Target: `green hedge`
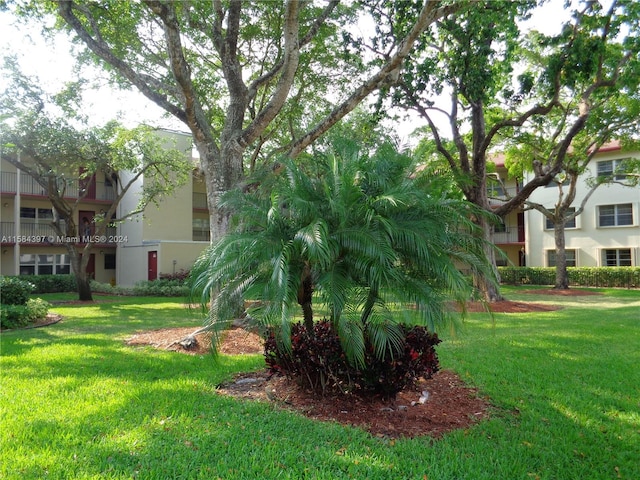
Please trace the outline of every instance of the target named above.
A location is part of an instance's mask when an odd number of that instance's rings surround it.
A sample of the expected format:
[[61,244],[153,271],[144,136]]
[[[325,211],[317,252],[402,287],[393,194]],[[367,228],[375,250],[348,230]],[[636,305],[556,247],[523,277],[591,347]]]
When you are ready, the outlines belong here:
[[26,305],[30,295],[34,290],[35,286],[27,280],[19,277],[7,277],[5,276],[0,278],[0,302],[4,305],[11,305],[22,306]]
[[35,287],[34,293],[38,294],[43,293],[73,292],[77,290],[76,280],[74,275],[22,275],[12,278],[18,278],[21,280],[25,280],[33,284]]
[[[575,286],[640,288],[640,267],[568,267],[569,284]],[[502,283],[516,285],[522,284],[539,285],[554,285],[556,271],[555,267],[498,267]]]
[[177,280],[160,279],[149,281],[142,281],[137,283],[132,287],[111,286],[110,284],[99,283],[91,280],[91,288],[93,292],[98,293],[114,295],[133,296],[152,296],[175,297],[187,297],[190,291],[184,280]]

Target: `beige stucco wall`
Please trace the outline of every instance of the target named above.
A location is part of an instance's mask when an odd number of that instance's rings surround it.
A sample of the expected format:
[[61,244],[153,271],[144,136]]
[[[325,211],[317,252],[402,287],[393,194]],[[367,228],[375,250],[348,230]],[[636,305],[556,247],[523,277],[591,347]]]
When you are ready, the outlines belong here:
[[[631,249],[633,266],[640,265],[640,187],[627,187],[616,184],[600,186],[589,199],[582,214],[576,220],[576,228],[565,229],[566,250],[576,250],[577,266],[587,267],[592,266],[601,266],[601,249],[618,248]],[[528,266],[547,266],[547,252],[555,249],[554,231],[546,229],[544,216],[536,211],[529,211],[526,217]],[[597,220],[598,205],[632,204],[633,212],[633,224],[629,226],[598,227]],[[532,201],[551,207],[557,202],[558,191],[556,187],[538,188],[531,197]],[[590,171],[595,176],[596,161],[617,159],[629,157],[631,154],[616,151],[598,155],[592,163]],[[585,175],[579,186],[573,206],[578,207],[589,187],[583,181],[590,175]],[[636,153],[631,156],[640,156]]]
[[116,284],[122,286],[132,286],[141,281],[146,281],[148,278],[148,252],[153,251],[158,251],[160,247],[156,244],[136,245],[118,244],[116,261],[117,267]]
[[208,242],[161,242],[160,256],[158,263],[158,268],[159,274],[169,274],[183,270],[189,270],[196,259],[209,244]]
[[187,241],[183,242],[162,241],[134,246],[118,246],[117,265],[118,269],[117,284],[121,286],[132,286],[141,281],[146,281],[148,277],[148,252],[156,251],[158,255],[157,264],[158,277],[162,274],[169,274],[183,270],[189,270],[200,253],[208,246],[208,242],[195,242]]
[[163,199],[159,206],[152,205],[147,207],[144,213],[143,241],[156,240],[190,241],[192,237],[192,193],[191,182],[187,182],[187,184],[178,188],[176,192],[170,197]]

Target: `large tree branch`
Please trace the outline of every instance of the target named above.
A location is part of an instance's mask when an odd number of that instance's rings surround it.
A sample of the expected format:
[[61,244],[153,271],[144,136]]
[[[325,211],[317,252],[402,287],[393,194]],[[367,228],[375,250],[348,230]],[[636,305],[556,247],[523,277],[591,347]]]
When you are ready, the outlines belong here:
[[[157,89],[160,85],[167,90],[171,90],[168,85],[161,84],[150,76],[138,73],[128,64],[116,56],[108,45],[98,33],[96,23],[88,9],[82,8],[73,1],[65,0],[57,0],[59,14],[85,43],[93,53],[113,67],[124,77],[128,80],[148,98],[169,113],[186,123],[186,114],[182,109],[169,101],[166,94],[162,93]],[[75,10],[82,11],[90,24],[95,26],[93,36],[75,14]]]
[[[437,151],[443,155],[453,172],[455,173],[459,172],[459,168],[455,158],[445,146],[438,128],[432,118],[427,108],[425,108],[412,90],[403,82],[400,86],[405,93],[406,97],[413,106],[413,108],[420,116],[426,120],[435,142]],[[435,109],[435,110],[444,114],[451,120],[451,114],[440,109]]]
[[[320,15],[315,20],[307,32],[299,41],[299,49],[301,50],[305,46],[310,43],[317,34],[320,28],[326,21],[340,1],[341,0],[331,0],[325,7]],[[273,79],[283,67],[285,64],[285,57],[283,57],[269,70],[253,81],[250,85],[248,89],[250,99],[254,98],[259,88]]]
[[162,20],[172,72],[180,89],[184,108],[185,122],[193,133],[195,142],[204,142],[215,148],[210,124],[200,103],[191,79],[190,67],[184,56],[178,21],[175,10],[174,4],[161,2],[153,0],[145,0],[146,4],[152,12]]
[[333,109],[323,121],[314,127],[306,134],[293,143],[289,151],[290,157],[295,157],[354,109],[357,105],[373,91],[386,85],[390,85],[397,82],[403,62],[409,54],[415,42],[419,36],[430,24],[439,19],[454,12],[460,8],[459,4],[449,5],[438,8],[439,1],[434,0],[426,0],[414,25],[408,34],[399,45],[396,51],[379,71],[364,82],[344,101]]
[[260,136],[265,129],[280,111],[286,100],[292,85],[298,67],[300,51],[298,43],[299,21],[299,2],[296,0],[290,0],[286,6],[286,11],[285,22],[283,31],[284,39],[284,63],[283,68],[274,92],[270,100],[251,123],[244,131],[240,142],[241,146],[247,146]]

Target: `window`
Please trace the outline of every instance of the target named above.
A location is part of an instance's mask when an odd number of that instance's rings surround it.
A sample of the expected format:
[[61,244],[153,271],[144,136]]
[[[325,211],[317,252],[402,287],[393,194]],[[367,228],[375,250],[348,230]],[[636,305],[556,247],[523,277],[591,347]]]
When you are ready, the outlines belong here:
[[28,254],[21,254],[20,257],[20,262],[19,275],[36,275],[36,255]]
[[68,254],[56,254],[56,269],[55,274],[71,274],[70,262],[70,258]]
[[631,249],[603,249],[602,252],[602,265],[607,267],[626,266],[632,266],[631,255]]
[[501,198],[505,196],[505,193],[501,182],[499,179],[488,177],[487,180],[487,184],[488,196],[492,198]]
[[503,220],[502,219],[498,219],[500,220],[495,224],[494,228],[494,232],[497,233],[505,233],[507,230],[507,228]]
[[35,220],[40,223],[50,223],[53,219],[53,213],[52,209],[48,208],[40,208],[20,207],[20,219],[30,219]]
[[[575,217],[565,223],[565,229],[577,228],[576,217]],[[554,229],[554,222],[547,217],[545,217],[545,229],[550,230]],[[565,217],[572,216],[575,212],[575,207],[571,207],[565,212]]]
[[20,275],[40,275],[63,274],[68,274],[71,272],[69,255],[65,254],[24,254],[20,256],[20,267],[19,269]]
[[615,160],[602,161],[597,162],[597,177],[604,177],[609,180],[623,181],[626,180],[627,176],[625,173],[626,169],[627,159],[619,159]]
[[104,269],[107,270],[112,270],[116,268],[116,255],[114,254],[104,254]]
[[37,260],[37,275],[53,275],[55,255],[39,254]]
[[192,239],[194,241],[208,241],[210,237],[210,227],[208,218],[193,218],[192,223],[193,236]]
[[[565,250],[566,263],[567,267],[573,267],[577,266],[576,257],[576,250],[570,249]],[[547,267],[553,267],[557,266],[557,255],[555,250],[547,250]]]
[[628,204],[608,205],[598,206],[598,226],[601,227],[633,225],[633,213],[632,204]]
[[22,207],[20,209],[20,218],[35,219],[36,217],[36,208]]

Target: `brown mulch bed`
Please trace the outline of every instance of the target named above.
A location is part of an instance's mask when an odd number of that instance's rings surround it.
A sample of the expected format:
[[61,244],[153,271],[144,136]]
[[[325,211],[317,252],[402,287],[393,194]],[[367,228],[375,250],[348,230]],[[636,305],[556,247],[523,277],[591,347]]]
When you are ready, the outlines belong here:
[[[447,432],[457,429],[466,429],[489,415],[491,405],[487,399],[478,395],[477,390],[466,385],[455,372],[446,370],[438,372],[429,380],[421,379],[415,388],[407,389],[399,393],[394,400],[387,400],[377,397],[362,398],[354,395],[318,395],[281,376],[269,377],[266,371],[240,374],[231,381],[218,386],[218,393],[238,398],[271,402],[281,408],[292,410],[311,418],[323,421],[333,421],[364,428],[373,435],[383,438],[430,436],[436,438]],[[201,355],[209,352],[210,344],[207,334],[198,334],[195,349],[185,349],[178,342],[198,328],[164,329],[136,334],[126,342],[130,345],[148,345],[189,354]],[[260,337],[241,328],[236,328],[228,331],[219,350],[226,354],[254,354],[263,353],[263,343]],[[518,313],[552,311],[561,307],[532,303],[504,301],[491,304],[492,312]],[[533,291],[529,293],[555,295],[591,295],[599,293],[586,290],[565,290],[545,289]],[[486,310],[482,303],[469,303],[468,311]],[[421,404],[424,392],[428,392],[428,398]]]
[[[451,430],[468,427],[482,419],[487,417],[490,405],[488,401],[477,394],[476,390],[465,385],[453,371],[441,371],[435,374],[432,379],[419,381],[415,388],[405,390],[399,393],[394,400],[386,400],[378,397],[364,398],[353,395],[318,395],[281,376],[270,376],[264,371],[240,374],[231,381],[218,386],[218,393],[244,399],[271,402],[282,408],[296,411],[310,418],[325,421],[333,421],[361,427],[376,436],[384,438],[411,437],[426,435],[437,437]],[[195,355],[208,354],[210,343],[206,333],[197,335],[198,345],[192,349],[185,349],[178,342],[198,328],[189,328],[163,329],[137,334],[127,340],[128,345],[150,345],[155,347]],[[263,342],[259,336],[240,328],[234,328],[225,335],[220,351],[227,354],[250,354],[263,353]],[[428,392],[428,399],[421,403],[424,391]]]
[[[537,304],[530,302],[517,302],[506,300],[492,303],[487,305],[491,312],[498,313],[517,313],[540,312],[554,311],[562,308],[561,306]],[[601,293],[589,290],[579,289],[566,289],[562,290],[551,288],[546,289],[536,289],[519,292],[519,293],[567,297],[570,296],[582,296],[601,295]],[[482,312],[487,310],[487,306],[480,302],[469,302],[467,305],[467,311],[472,312]]]

